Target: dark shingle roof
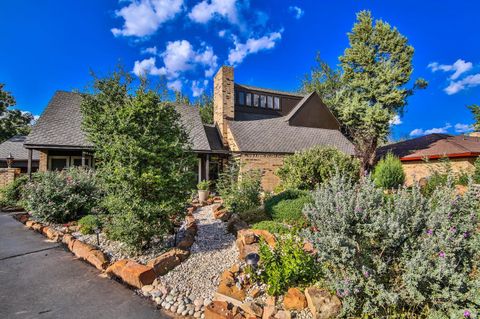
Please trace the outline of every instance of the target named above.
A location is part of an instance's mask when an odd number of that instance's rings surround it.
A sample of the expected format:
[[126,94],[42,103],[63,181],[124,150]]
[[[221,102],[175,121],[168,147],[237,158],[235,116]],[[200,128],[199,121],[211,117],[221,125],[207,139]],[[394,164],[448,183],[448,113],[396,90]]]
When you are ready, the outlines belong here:
[[292,153],[316,146],[332,146],[350,155],[354,155],[354,148],[351,142],[339,131],[335,130],[307,127],[291,126],[285,121],[285,117],[274,118],[248,121],[229,121],[229,125],[235,140],[241,152]]
[[235,83],[236,88],[243,88],[247,90],[257,91],[261,92],[274,94],[281,95],[285,95],[303,98],[304,96],[303,94],[292,92],[282,91],[265,88],[263,88],[247,85]]
[[478,137],[461,135],[457,136],[453,136],[446,134],[439,134],[435,133],[388,145],[379,148],[377,152],[377,157],[380,158],[388,152],[391,152],[395,155],[403,160],[413,160],[425,158],[427,157],[434,158],[445,156],[459,156],[463,154],[465,156],[477,156],[480,152],[480,138]]
[[[10,154],[14,157],[15,161],[20,160],[28,160],[28,149],[24,148],[23,144],[27,136],[15,136],[0,144],[0,160],[5,160]],[[39,160],[39,155],[38,151],[32,151],[32,160]]]
[[82,117],[80,107],[82,97],[81,94],[62,91],[57,91],[40,117],[32,129],[25,142],[25,145],[30,146],[63,147],[80,148],[91,148],[92,144],[88,142],[81,128]]
[[212,151],[218,151],[223,152],[228,151],[223,145],[221,138],[219,134],[218,130],[215,125],[204,125],[204,128]]
[[[55,147],[88,148],[92,147],[92,143],[88,142],[84,133],[81,128],[82,117],[81,112],[81,105],[82,95],[78,93],[57,91],[49,103],[47,107],[33,128],[25,143],[28,146],[47,147]],[[193,146],[193,151],[210,151],[210,146],[201,119],[198,109],[189,106],[179,105],[175,105],[176,110],[178,111],[185,128],[189,133]]]

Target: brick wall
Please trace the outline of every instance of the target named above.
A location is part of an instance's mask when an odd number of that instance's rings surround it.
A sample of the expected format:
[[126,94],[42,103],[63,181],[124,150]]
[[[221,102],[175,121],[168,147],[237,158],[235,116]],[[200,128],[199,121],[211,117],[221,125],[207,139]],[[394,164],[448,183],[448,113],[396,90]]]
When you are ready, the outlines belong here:
[[21,171],[20,168],[0,168],[0,188],[5,186],[9,184],[15,180],[20,174]]
[[262,174],[262,186],[265,191],[273,191],[276,186],[279,185],[280,181],[279,177],[275,174],[278,169],[283,165],[284,155],[282,154],[253,154],[244,153],[240,155],[241,166],[241,170],[259,169]]
[[[425,162],[420,160],[421,161],[413,161],[403,162],[402,164],[406,177],[405,185],[410,186],[416,182],[418,182],[421,178],[425,178],[431,175],[432,171],[439,170],[441,171],[444,164],[443,164],[438,160],[430,160],[429,162]],[[473,171],[474,167],[475,158],[454,158],[450,159],[451,166],[453,173],[465,172],[469,172]]]
[[223,142],[225,146],[228,146],[227,134],[227,121],[234,118],[234,72],[233,67],[222,66],[215,76],[214,79],[214,122],[220,133]]
[[44,150],[40,150],[42,151],[39,151],[39,171],[41,172],[45,172],[47,171],[48,163],[48,151]]

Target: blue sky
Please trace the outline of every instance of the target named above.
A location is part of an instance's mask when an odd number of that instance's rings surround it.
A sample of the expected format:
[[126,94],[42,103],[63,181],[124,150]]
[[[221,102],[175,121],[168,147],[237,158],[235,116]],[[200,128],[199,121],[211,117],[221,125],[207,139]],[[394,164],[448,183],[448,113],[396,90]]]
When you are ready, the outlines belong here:
[[427,90],[417,92],[409,101],[406,111],[393,127],[393,138],[399,138],[437,132],[462,133],[474,121],[465,106],[474,103],[480,104],[480,25],[478,21],[479,1],[341,1],[317,1],[281,0],[274,1],[206,0],[101,0],[45,0],[1,0],[0,5],[0,28],[2,35],[0,45],[0,79],[17,99],[18,108],[39,115],[56,90],[84,89],[91,81],[90,70],[102,75],[111,72],[119,62],[129,71],[148,74],[152,78],[166,76],[170,87],[179,89],[191,96],[212,91],[212,74],[223,64],[235,64],[235,80],[241,83],[287,90],[297,90],[304,76],[314,64],[316,51],[332,66],[338,65],[338,57],[348,45],[347,33],[354,23],[356,12],[365,9],[371,10],[375,18],[382,19],[397,27],[415,49],[413,79],[420,77],[427,79],[430,84]]

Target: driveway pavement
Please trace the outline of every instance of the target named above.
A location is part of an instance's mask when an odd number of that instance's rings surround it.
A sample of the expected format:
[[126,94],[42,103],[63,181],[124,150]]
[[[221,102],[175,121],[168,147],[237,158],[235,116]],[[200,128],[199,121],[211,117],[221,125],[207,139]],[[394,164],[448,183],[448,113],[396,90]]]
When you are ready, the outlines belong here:
[[169,318],[165,313],[155,309],[154,304],[136,295],[130,290],[119,283],[104,277],[98,270],[77,259],[60,245],[48,241],[41,235],[30,230],[7,214],[0,213],[0,318],[4,319],[47,318],[86,318],[110,318],[114,319],[131,318],[139,319],[162,318]]

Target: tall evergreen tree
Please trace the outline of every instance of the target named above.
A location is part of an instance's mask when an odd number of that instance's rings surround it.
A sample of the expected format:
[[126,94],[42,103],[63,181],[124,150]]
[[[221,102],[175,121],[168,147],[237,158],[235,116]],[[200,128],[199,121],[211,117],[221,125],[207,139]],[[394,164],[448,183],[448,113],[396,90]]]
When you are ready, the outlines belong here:
[[360,159],[363,171],[368,170],[373,163],[377,146],[386,139],[390,131],[390,122],[397,114],[402,113],[407,101],[407,97],[412,94],[416,88],[424,88],[428,85],[425,80],[419,78],[411,88],[406,87],[413,71],[412,60],[414,49],[408,44],[408,40],[396,28],[381,20],[373,21],[370,11],[363,11],[357,14],[357,20],[348,36],[349,40],[349,46],[340,58],[340,70],[333,70],[320,60],[318,67],[314,69],[311,76],[304,81],[302,88],[306,91],[316,90],[332,110],[342,124],[344,132],[351,138],[355,146],[357,155]]
[[22,112],[18,110],[8,109],[16,104],[15,99],[12,94],[4,89],[4,84],[0,83],[0,143],[1,143],[10,138],[17,135],[28,135],[31,129],[31,124],[33,117],[31,113],[27,112]]
[[474,130],[476,131],[480,131],[480,105],[474,104],[467,106],[469,108],[473,115],[475,120],[475,122],[473,125]]

